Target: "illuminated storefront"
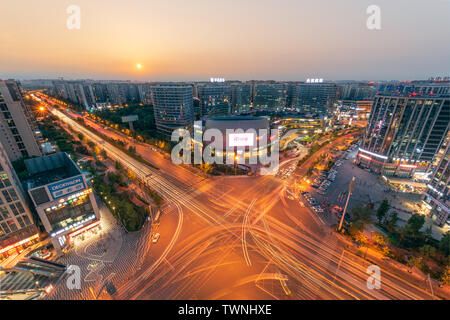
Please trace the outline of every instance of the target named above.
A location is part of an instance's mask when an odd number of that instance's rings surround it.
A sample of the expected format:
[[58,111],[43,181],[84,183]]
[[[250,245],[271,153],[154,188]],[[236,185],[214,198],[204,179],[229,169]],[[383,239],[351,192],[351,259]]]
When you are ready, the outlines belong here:
[[[28,192],[35,205],[38,214],[58,254],[60,254],[69,248],[74,243],[73,238],[81,233],[99,225],[99,211],[94,196],[93,191],[77,166],[64,152],[43,157],[26,160],[27,167],[32,174],[28,182]],[[36,168],[42,168],[37,166],[38,162],[46,162],[45,167],[51,169],[43,171],[32,171]]]
[[29,237],[14,243],[0,249],[0,258],[5,258],[15,253],[19,254],[20,253],[28,246],[38,242],[39,240],[39,236],[37,233]]

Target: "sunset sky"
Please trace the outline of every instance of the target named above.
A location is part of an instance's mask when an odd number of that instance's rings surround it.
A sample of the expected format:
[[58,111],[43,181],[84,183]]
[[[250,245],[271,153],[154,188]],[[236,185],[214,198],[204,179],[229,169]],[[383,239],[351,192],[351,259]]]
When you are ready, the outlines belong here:
[[[153,81],[180,80],[205,80],[211,77],[223,77],[229,79],[243,79],[305,80],[305,78],[385,80],[390,79],[425,79],[431,76],[447,76],[450,72],[450,0],[444,0],[257,0],[15,0],[3,2],[0,19],[0,78],[56,78],[124,79]],[[381,9],[381,30],[371,31],[366,28],[366,7],[376,3]],[[67,15],[66,8],[73,3],[81,8],[81,30],[69,30],[66,26]]]

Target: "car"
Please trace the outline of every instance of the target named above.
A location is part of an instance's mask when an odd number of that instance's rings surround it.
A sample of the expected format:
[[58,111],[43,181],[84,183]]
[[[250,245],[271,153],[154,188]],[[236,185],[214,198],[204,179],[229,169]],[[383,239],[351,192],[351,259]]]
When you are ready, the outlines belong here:
[[323,210],[321,206],[319,205],[315,205],[317,206],[313,206],[313,210],[316,212],[323,212]]
[[33,255],[30,256],[47,260],[48,259],[50,258],[52,254],[51,251],[45,249],[41,249],[31,254]]
[[320,186],[316,184],[312,184],[314,185],[311,185],[311,187],[316,188],[316,189]]
[[317,192],[321,195],[325,195],[326,194],[326,190],[320,190]]
[[153,243],[157,243],[158,239],[159,239],[160,235],[161,234],[157,233],[153,236],[152,241]]

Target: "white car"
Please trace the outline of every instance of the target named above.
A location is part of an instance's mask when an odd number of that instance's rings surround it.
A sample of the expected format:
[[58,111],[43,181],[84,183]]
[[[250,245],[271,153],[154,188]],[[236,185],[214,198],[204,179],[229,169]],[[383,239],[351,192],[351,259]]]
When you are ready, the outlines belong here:
[[153,236],[152,241],[153,243],[157,243],[158,239],[159,239],[160,235],[161,234],[157,233]]

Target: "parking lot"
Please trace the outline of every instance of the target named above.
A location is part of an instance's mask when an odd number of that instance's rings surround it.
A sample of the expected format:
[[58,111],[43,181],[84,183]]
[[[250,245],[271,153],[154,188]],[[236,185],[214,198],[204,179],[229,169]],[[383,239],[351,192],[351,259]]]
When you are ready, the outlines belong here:
[[[397,225],[401,226],[404,225],[414,211],[421,200],[421,194],[415,194],[392,192],[385,191],[385,183],[376,174],[371,172],[367,169],[360,168],[354,162],[358,149],[356,147],[347,153],[344,153],[329,172],[320,172],[311,179],[311,183],[306,191],[310,193],[316,204],[318,204],[324,209],[324,213],[315,211],[322,216],[323,220],[332,225],[337,223],[341,216],[337,212],[337,208],[344,208],[348,192],[350,182],[355,176],[355,184],[350,198],[347,213],[352,208],[359,203],[363,205],[370,203],[374,204],[375,210],[383,199],[389,200],[392,209],[398,213],[399,220]],[[443,229],[433,224],[430,218],[426,217],[425,228],[432,224],[432,231],[433,235],[436,239],[440,239],[444,233]]]

